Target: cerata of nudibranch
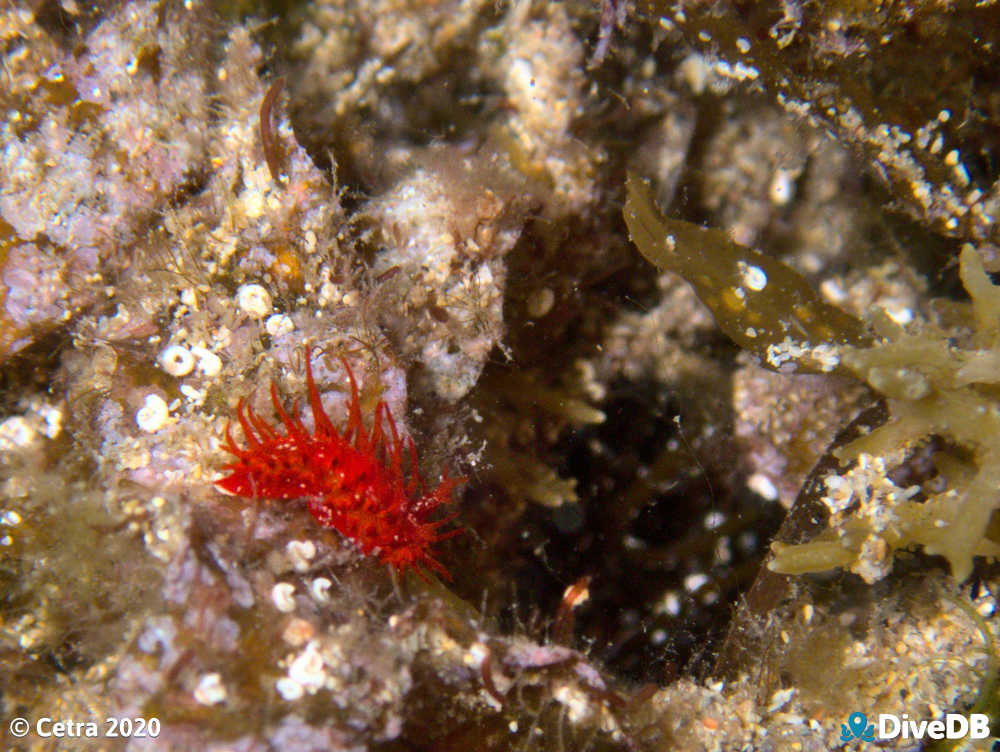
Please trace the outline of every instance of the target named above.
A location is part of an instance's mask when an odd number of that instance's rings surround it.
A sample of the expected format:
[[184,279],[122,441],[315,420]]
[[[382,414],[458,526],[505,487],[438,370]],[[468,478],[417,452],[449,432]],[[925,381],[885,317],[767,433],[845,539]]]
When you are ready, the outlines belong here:
[[423,576],[423,569],[433,569],[448,578],[448,571],[432,556],[431,545],[461,532],[461,528],[440,531],[453,517],[438,518],[438,507],[450,503],[453,487],[464,479],[445,476],[433,490],[428,490],[419,472],[417,454],[412,438],[401,439],[387,405],[382,400],[376,405],[370,429],[362,422],[358,386],[347,359],[340,357],[351,387],[347,423],[339,430],[323,409],[311,368],[312,348],[306,348],[305,366],[308,398],[315,428],[310,432],[300,419],[297,400],[290,414],[282,407],[275,384],[271,383],[271,398],[281,425],[273,427],[240,400],[236,416],[243,430],[246,448],[236,444],[227,425],[223,447],[237,459],[222,468],[227,475],[215,484],[233,494],[256,499],[286,500],[304,499],[312,516],[323,526],[334,528],[353,542],[365,555],[375,555],[400,571],[412,568]]

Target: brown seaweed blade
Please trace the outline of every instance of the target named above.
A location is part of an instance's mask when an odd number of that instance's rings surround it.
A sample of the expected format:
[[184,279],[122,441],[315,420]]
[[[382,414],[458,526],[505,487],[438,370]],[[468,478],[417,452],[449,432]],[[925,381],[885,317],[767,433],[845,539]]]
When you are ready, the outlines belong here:
[[624,216],[632,240],[643,256],[658,268],[680,274],[694,289],[700,300],[710,308],[718,325],[737,345],[759,356],[767,367],[777,368],[784,363],[802,366],[803,370],[829,372],[838,369],[831,348],[842,344],[861,345],[867,341],[865,326],[860,320],[823,300],[804,278],[785,264],[758,251],[739,245],[723,230],[704,228],[686,221],[664,217],[655,207],[651,189],[642,179],[630,173],[626,185],[627,197]]

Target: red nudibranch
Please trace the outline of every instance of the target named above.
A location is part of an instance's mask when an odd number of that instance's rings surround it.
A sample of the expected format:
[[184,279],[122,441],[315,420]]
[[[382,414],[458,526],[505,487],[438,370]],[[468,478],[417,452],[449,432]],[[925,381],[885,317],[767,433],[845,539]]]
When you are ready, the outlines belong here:
[[222,469],[229,474],[215,484],[233,494],[258,499],[286,500],[305,499],[311,514],[322,526],[334,528],[357,545],[363,554],[374,554],[400,571],[411,568],[423,576],[423,569],[433,569],[448,578],[448,571],[432,556],[431,545],[462,532],[461,528],[440,532],[440,528],[455,517],[434,519],[437,508],[451,502],[451,490],[464,479],[445,476],[435,489],[428,491],[419,473],[416,449],[411,438],[401,439],[387,405],[381,400],[376,407],[370,430],[362,422],[358,386],[347,360],[341,356],[351,387],[347,424],[339,431],[324,410],[311,370],[311,348],[306,348],[305,366],[308,395],[314,426],[311,433],[299,418],[298,400],[289,415],[279,400],[275,383],[271,383],[271,401],[285,431],[268,423],[240,401],[236,415],[245,435],[246,449],[237,446],[227,425],[223,447],[237,459]]

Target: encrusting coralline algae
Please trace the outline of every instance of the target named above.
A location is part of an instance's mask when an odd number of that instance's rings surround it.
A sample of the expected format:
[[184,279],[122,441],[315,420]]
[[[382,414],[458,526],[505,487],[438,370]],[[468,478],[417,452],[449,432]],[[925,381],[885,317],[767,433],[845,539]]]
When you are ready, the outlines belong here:
[[[995,574],[972,556],[993,553],[991,477],[997,293],[977,260],[994,269],[991,108],[975,86],[928,103],[938,79],[921,87],[910,126],[889,85],[867,96],[845,84],[844,69],[877,65],[906,29],[974,82],[984,45],[952,48],[973,12],[902,3],[873,20],[852,5],[764,5],[761,17],[681,3],[643,8],[625,3],[320,1],[271,11],[239,4],[139,0],[97,9],[70,2],[8,5],[0,12],[0,407],[0,680],[4,718],[158,718],[159,736],[128,741],[130,749],[378,749],[389,745],[492,749],[833,749],[842,723],[856,709],[929,717],[993,705]],[[434,546],[453,583],[395,575],[335,532],[318,527],[297,499],[274,503],[223,496],[213,488],[227,459],[219,443],[242,398],[269,425],[281,418],[268,393],[303,394],[307,347],[323,412],[343,426],[351,397],[342,355],[358,379],[357,405],[367,421],[382,401],[419,452],[413,468],[433,487],[447,467],[469,478],[452,507],[469,533]],[[631,247],[621,213],[628,171],[647,179],[661,208],[719,231],[675,225],[674,240],[724,250],[733,239],[768,251],[714,256],[713,277],[692,280],[651,268]],[[816,538],[783,539],[771,566],[799,572],[842,566],[863,576],[787,577],[783,602],[764,615],[732,609],[757,572],[785,507],[801,508],[808,491],[828,516]],[[875,393],[887,402],[888,423],[826,452],[836,433]],[[972,305],[928,302],[949,258],[958,258]],[[970,597],[943,568],[906,550],[939,551],[959,580],[974,565],[980,586]],[[717,642],[728,626],[765,646],[755,653],[726,652]],[[773,289],[800,305],[791,317],[779,304],[752,322]],[[984,39],[997,27],[984,7],[977,24]],[[881,212],[888,198],[915,221]],[[862,145],[869,172],[847,145]]]

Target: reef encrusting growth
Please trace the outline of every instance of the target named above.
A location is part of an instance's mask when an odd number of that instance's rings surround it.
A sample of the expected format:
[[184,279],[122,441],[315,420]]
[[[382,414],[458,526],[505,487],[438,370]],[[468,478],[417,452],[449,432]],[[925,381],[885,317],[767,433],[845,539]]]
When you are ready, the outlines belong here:
[[997,113],[984,82],[993,80],[992,61],[998,38],[998,9],[994,3],[963,5],[944,10],[930,2],[911,2],[892,5],[835,2],[813,5],[797,2],[765,3],[744,14],[731,5],[644,0],[640,5],[669,30],[682,35],[696,52],[691,64],[713,72],[718,77],[764,86],[786,111],[814,126],[831,130],[840,142],[860,148],[876,177],[890,186],[894,201],[935,232],[977,243],[995,243],[998,237],[996,218],[1000,212],[1000,186],[997,182],[996,135],[990,132]]
[[[155,0],[97,6],[16,0],[1,11],[0,356],[0,700],[6,717],[158,716],[161,749],[565,749],[835,749],[842,720],[859,706],[929,718],[950,709],[993,708],[995,571],[976,564],[982,588],[970,597],[929,560],[894,551],[918,543],[943,553],[960,576],[976,552],[992,553],[987,497],[968,494],[991,479],[997,293],[975,260],[995,269],[996,122],[988,81],[993,8],[946,10],[927,2],[882,6],[763,4],[750,14],[718,4],[658,4],[654,17],[627,3],[333,1],[264,4]],[[384,402],[420,455],[413,471],[434,485],[446,466],[469,478],[453,506],[468,533],[434,547],[453,583],[397,575],[309,517],[304,500],[268,506],[220,495],[213,485],[227,459],[219,441],[242,399],[268,424],[282,419],[267,390],[301,395],[308,347],[318,399],[336,426],[348,419],[351,369],[362,416]],[[878,583],[779,575],[761,566],[787,509],[778,561],[801,570],[844,564]],[[825,448],[876,392],[888,405],[867,436]],[[782,583],[765,611],[731,608],[755,577]],[[962,278],[974,302],[932,306],[931,297],[961,297],[946,268],[962,242]],[[941,76],[925,87],[923,64],[946,55],[958,92]],[[649,266],[627,239],[639,220],[660,270]],[[717,649],[729,626],[760,650]],[[981,21],[980,39],[965,45],[970,24]]]

